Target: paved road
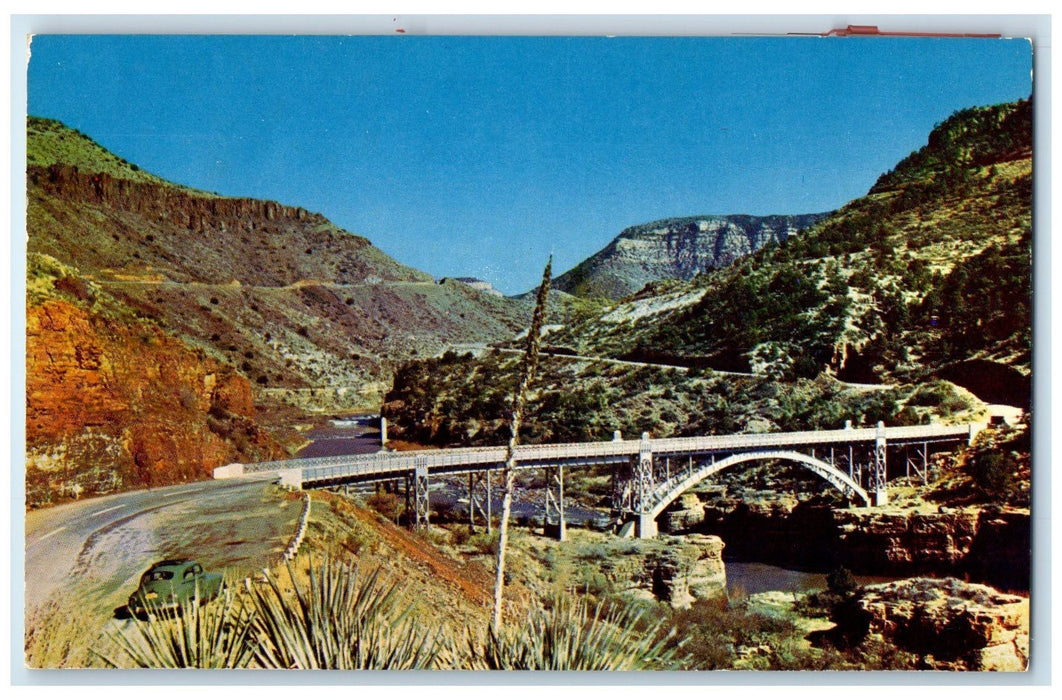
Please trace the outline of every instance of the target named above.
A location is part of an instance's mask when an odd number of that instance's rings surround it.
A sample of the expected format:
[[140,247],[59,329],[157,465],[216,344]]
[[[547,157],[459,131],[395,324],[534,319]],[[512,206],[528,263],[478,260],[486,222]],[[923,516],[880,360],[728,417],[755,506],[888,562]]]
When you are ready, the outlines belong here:
[[269,479],[257,479],[246,482],[201,482],[95,498],[31,512],[26,515],[25,556],[25,598],[27,618],[39,605],[60,594],[69,601],[72,597],[99,614],[109,613],[122,606],[135,588],[140,574],[155,560],[181,555],[197,558],[209,569],[255,571],[267,563],[270,556],[283,550],[294,531],[301,511],[301,501],[285,501],[268,488]]

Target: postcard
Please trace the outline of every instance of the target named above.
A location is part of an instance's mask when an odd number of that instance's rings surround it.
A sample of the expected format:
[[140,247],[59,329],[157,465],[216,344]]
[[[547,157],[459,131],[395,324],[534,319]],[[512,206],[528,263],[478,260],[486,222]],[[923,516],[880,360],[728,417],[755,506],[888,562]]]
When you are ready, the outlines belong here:
[[1030,656],[1032,450],[1033,42],[1018,36],[901,36],[854,27],[812,36],[528,36],[35,33],[29,40],[25,134],[25,663],[26,669],[152,669],[698,671],[866,670],[1027,673]]

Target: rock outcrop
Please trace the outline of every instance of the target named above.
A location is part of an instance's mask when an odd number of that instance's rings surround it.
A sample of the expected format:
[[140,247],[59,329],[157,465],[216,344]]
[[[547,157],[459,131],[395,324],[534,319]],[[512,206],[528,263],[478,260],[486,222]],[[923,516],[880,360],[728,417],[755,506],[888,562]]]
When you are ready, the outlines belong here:
[[672,533],[687,530],[703,522],[705,517],[703,504],[697,494],[692,492],[683,493],[664,513],[659,516],[658,521],[659,526],[662,531]]
[[213,467],[229,462],[284,456],[282,447],[256,425],[249,381],[152,326],[86,309],[60,298],[27,308],[26,388],[27,504],[34,507],[64,498],[206,478]]
[[964,560],[977,533],[978,515],[974,510],[957,510],[941,513],[908,512],[898,509],[873,510],[864,513],[856,510],[838,511],[835,516],[848,559],[854,568],[893,571],[909,570],[913,564],[928,564],[943,570],[952,570]]
[[1028,509],[973,506],[935,510],[888,507],[879,509],[843,508],[794,502],[791,497],[779,496],[766,503],[716,502],[705,507],[706,524],[701,528],[724,537],[736,556],[791,566],[815,566],[826,570],[842,565],[858,573],[907,576],[928,574],[966,576],[1007,590],[1028,591],[1031,560],[1030,522]]
[[758,216],[738,215],[689,217],[663,220],[628,228],[603,249],[556,279],[553,284],[556,289],[584,297],[605,297],[617,299],[636,292],[650,282],[668,279],[689,280],[714,268],[723,267],[771,243],[779,243],[823,218],[827,214],[808,214],[791,216]]
[[857,605],[869,615],[869,631],[905,650],[917,653],[928,668],[943,670],[1025,671],[1029,656],[1029,598],[1004,594],[984,585],[964,583],[955,579],[915,578],[864,587]]
[[656,599],[677,608],[688,607],[694,600],[705,600],[726,595],[726,576],[722,553],[725,545],[719,537],[695,534],[683,537],[667,537],[646,541],[639,541],[633,551],[614,552],[602,563],[603,572],[617,590],[633,596]]

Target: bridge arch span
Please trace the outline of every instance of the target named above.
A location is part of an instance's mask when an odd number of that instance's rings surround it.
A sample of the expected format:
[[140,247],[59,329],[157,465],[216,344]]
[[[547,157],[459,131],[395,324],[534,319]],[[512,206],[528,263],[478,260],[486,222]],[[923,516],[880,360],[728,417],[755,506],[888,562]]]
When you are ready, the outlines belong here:
[[868,507],[871,503],[871,499],[867,492],[846,474],[838,470],[828,463],[800,452],[780,450],[769,450],[742,453],[733,455],[704,466],[683,477],[664,484],[653,495],[655,504],[650,511],[650,516],[655,519],[680,495],[705,479],[733,465],[746,462],[772,459],[793,462],[805,467],[825,480],[846,495],[856,494]]

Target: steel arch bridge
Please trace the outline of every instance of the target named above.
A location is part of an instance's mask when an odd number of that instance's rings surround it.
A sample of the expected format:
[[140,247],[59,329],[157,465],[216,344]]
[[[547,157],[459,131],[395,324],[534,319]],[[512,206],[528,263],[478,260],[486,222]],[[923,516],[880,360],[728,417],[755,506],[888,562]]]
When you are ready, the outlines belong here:
[[[519,446],[515,451],[516,469],[545,471],[544,499],[546,519],[556,521],[560,540],[565,536],[564,495],[564,470],[606,466],[612,469],[612,504],[619,517],[636,523],[637,536],[647,538],[657,535],[656,518],[682,493],[721,470],[745,462],[772,460],[794,463],[813,472],[849,498],[867,507],[883,506],[888,502],[889,452],[894,453],[892,478],[896,478],[895,455],[903,453],[906,473],[927,480],[929,452],[972,441],[985,424],[886,427],[880,422],[876,427],[810,431],[653,439],[644,433],[639,440],[623,440],[617,432],[612,441]],[[505,446],[400,452],[379,452],[374,454],[227,465],[213,470],[217,479],[271,474],[283,484],[296,489],[403,480],[413,527],[428,527],[430,476],[468,474],[470,524],[474,527],[477,509],[490,529],[492,476],[504,468]]]
[[871,506],[871,495],[849,476],[832,465],[814,457],[800,452],[779,450],[766,450],[733,454],[720,460],[705,463],[692,472],[686,472],[659,483],[650,494],[649,515],[655,519],[678,497],[704,480],[733,465],[747,462],[769,460],[786,461],[795,463],[806,468],[822,478],[848,498],[858,497],[864,506]]

